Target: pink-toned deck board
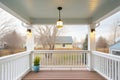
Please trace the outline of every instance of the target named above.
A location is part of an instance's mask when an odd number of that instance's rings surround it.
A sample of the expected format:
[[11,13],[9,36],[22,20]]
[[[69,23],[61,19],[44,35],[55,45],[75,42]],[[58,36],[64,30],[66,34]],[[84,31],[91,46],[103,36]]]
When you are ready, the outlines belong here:
[[92,71],[92,72],[85,70],[78,70],[80,71],[72,70],[46,70],[48,71],[43,70],[37,73],[33,72],[28,73],[23,79],[24,80],[107,80],[101,76],[97,73]]

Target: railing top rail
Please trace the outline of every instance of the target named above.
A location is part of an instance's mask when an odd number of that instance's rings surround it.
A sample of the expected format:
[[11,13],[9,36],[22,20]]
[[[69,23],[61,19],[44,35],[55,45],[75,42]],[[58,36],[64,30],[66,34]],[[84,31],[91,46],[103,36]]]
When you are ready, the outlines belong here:
[[39,51],[43,52],[41,51],[46,52],[44,51],[48,52],[46,51],[50,52],[49,51],[59,52],[63,52],[67,51],[65,52],[71,51],[72,52],[76,51],[81,52],[91,52],[88,50],[33,50],[35,51]]
[[24,52],[22,52],[11,55],[7,55],[7,56],[0,57],[0,63],[4,63],[2,62],[7,61],[15,59],[20,57],[25,56],[32,53],[29,51],[30,52],[26,51]]
[[35,53],[61,53],[65,52],[67,53],[80,52],[85,52],[90,53],[90,51],[88,50],[34,50]]
[[104,57],[110,59],[118,61],[120,61],[120,56],[112,55],[113,54],[108,54],[101,52],[96,51],[92,51],[92,54]]

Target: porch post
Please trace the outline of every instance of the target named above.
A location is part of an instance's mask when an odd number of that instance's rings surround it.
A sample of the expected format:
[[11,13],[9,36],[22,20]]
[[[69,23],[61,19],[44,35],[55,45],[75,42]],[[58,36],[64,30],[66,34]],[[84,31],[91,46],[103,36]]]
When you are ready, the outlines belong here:
[[96,47],[95,42],[95,24],[90,24],[88,31],[88,49],[90,52],[90,54],[88,54],[88,68],[91,72],[93,70],[93,66],[94,62],[93,60],[92,51],[95,51]]
[[27,28],[27,35],[26,46],[26,50],[29,51],[33,51],[34,49],[34,36],[32,28]]
[[34,38],[33,29],[31,27],[27,27],[27,33],[26,46],[26,51],[29,51],[30,53],[29,58],[29,62],[30,70],[32,70],[33,61],[34,55],[33,57],[33,52],[32,52],[34,49]]

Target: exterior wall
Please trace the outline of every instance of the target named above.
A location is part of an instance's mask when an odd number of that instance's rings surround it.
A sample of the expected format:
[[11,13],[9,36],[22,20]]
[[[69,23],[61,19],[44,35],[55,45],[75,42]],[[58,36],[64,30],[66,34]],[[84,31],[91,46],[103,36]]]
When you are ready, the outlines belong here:
[[109,53],[112,54],[112,51],[110,47],[109,49]]
[[4,45],[2,44],[0,44],[0,49],[4,48]]
[[65,44],[65,47],[63,47],[63,44],[55,44],[55,48],[73,48],[72,44]]
[[[65,44],[65,47],[63,47],[63,44],[55,44],[55,48],[73,48],[73,45],[71,44]],[[42,45],[37,45],[35,48],[37,49],[38,48],[42,48]]]

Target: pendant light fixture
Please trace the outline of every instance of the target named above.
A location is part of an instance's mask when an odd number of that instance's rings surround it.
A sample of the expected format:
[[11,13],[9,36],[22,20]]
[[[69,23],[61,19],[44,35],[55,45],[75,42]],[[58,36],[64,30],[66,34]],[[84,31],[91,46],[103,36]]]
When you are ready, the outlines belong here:
[[62,28],[63,26],[63,20],[62,22],[60,12],[62,9],[62,7],[58,7],[57,9],[59,10],[59,20],[57,22],[57,28]]

